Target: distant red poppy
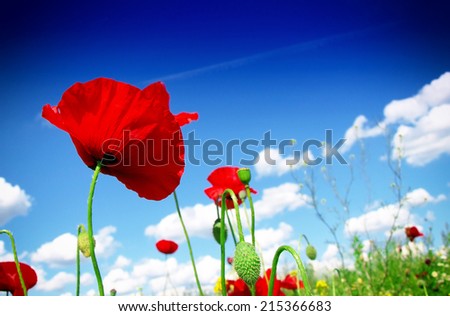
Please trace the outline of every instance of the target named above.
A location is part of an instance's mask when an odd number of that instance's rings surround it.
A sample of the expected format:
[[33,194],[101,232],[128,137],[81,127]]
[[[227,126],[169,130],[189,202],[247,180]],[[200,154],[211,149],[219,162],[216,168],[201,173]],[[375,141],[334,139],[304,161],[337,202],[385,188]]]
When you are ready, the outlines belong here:
[[169,240],[161,240],[156,243],[156,248],[162,253],[168,255],[168,254],[172,254],[177,251],[178,247],[178,244],[173,241]]
[[[0,291],[4,291],[11,292],[15,296],[23,296],[24,294],[15,262],[0,262]],[[22,275],[24,280],[25,286],[28,290],[35,286],[37,282],[37,275],[33,268],[28,265],[24,263],[19,263]]]
[[[231,189],[236,195],[239,204],[242,204],[242,199],[239,198],[239,192],[243,191],[245,190],[245,186],[238,177],[237,172],[240,169],[237,167],[226,166],[224,167],[220,167],[216,169],[209,175],[207,179],[213,186],[206,189],[205,190],[206,195],[214,201],[216,205],[221,206],[221,199],[223,192],[227,189]],[[226,201],[227,209],[231,209],[235,207],[232,200],[229,196]],[[256,192],[254,189],[250,189],[251,192],[255,194]]]
[[228,257],[227,260],[228,264],[232,265],[234,260],[234,258],[232,257]]
[[413,226],[411,227],[405,227],[405,232],[406,236],[411,242],[414,241],[415,238],[418,237],[425,236],[416,228],[418,227]]
[[184,145],[180,126],[198,119],[198,113],[181,113],[176,117],[169,110],[169,96],[162,82],[154,83],[142,90],[131,85],[106,78],[99,78],[83,83],[77,83],[66,90],[57,106],[44,105],[41,115],[55,126],[69,133],[79,155],[87,167],[94,168],[100,160],[103,165],[101,169],[102,173],[114,176],[128,188],[138,193],[139,196],[152,200],[161,200],[171,194],[178,185],[184,170]]
[[[304,286],[302,281],[296,282],[298,281],[296,277],[291,275],[287,275],[283,281],[275,279],[274,283],[273,292],[273,296],[286,296],[282,289],[292,290],[297,289],[299,284],[302,289]],[[250,296],[251,294],[250,290],[246,284],[241,278],[234,280],[226,280],[227,288],[227,292],[229,296]],[[267,269],[263,276],[259,277],[255,285],[255,292],[256,296],[268,296],[268,286],[270,278],[271,269]]]

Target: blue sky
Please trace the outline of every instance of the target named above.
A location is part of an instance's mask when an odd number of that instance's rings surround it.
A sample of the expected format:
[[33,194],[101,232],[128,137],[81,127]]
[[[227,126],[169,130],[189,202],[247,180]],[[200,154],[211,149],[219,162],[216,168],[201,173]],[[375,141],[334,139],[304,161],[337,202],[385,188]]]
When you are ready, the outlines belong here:
[[[183,128],[184,136],[193,131],[202,144],[214,138],[225,144],[231,140],[261,139],[268,130],[275,140],[296,139],[296,146],[279,156],[277,167],[261,163],[252,168],[252,185],[257,191],[261,249],[268,258],[278,244],[296,244],[300,234],[306,234],[319,251],[318,270],[337,261],[332,237],[308,205],[310,192],[298,185],[282,163],[308,139],[324,140],[326,130],[332,130],[334,142],[343,137],[349,138],[343,155],[347,160],[353,153],[355,178],[349,195],[351,212],[347,222],[337,219],[330,210],[342,210],[320,170],[324,167],[336,177],[340,192],[345,191],[349,178],[349,168],[335,163],[331,166],[320,165],[314,168],[320,205],[330,223],[339,223],[338,237],[347,250],[351,234],[356,233],[383,243],[391,210],[397,207],[391,184],[395,177],[387,165],[388,148],[399,146],[404,149],[402,164],[402,194],[409,201],[402,211],[402,225],[418,224],[426,233],[431,226],[436,246],[440,244],[439,235],[448,221],[450,126],[447,114],[450,101],[450,49],[448,11],[444,1],[393,3],[386,1],[347,1],[225,1],[126,1],[67,2],[47,1],[16,1],[4,4],[0,14],[1,28],[0,89],[0,225],[15,234],[21,258],[39,271],[40,281],[30,295],[56,295],[74,293],[74,252],[71,247],[78,224],[85,222],[86,202],[91,173],[78,156],[68,135],[45,122],[40,116],[42,105],[58,103],[63,92],[75,82],[84,82],[97,77],[108,77],[143,88],[151,82],[162,80],[170,93],[172,112],[193,111],[200,113],[200,120]],[[161,294],[167,267],[171,269],[179,291],[193,287],[187,248],[173,215],[174,205],[172,197],[158,203],[141,199],[114,178],[102,175],[98,183],[94,207],[94,229],[98,235],[100,264],[108,286],[114,286],[122,295],[133,294],[141,286],[145,294]],[[216,210],[202,191],[209,186],[206,178],[215,167],[202,162],[198,166],[189,163],[177,192],[191,232],[195,253],[203,272],[202,281],[208,288],[218,276],[219,249],[208,233]],[[153,245],[158,238],[174,238],[180,242],[180,249],[166,264]],[[95,289],[90,263],[83,261],[83,294],[92,294]],[[9,244],[3,236],[0,240],[0,259],[6,260],[12,256]],[[244,154],[235,149],[230,163],[237,166]],[[347,147],[356,134],[365,143],[362,153],[357,143]],[[384,136],[381,126],[392,132],[392,142]],[[205,151],[200,147],[193,152],[200,159]],[[305,167],[300,167],[294,171],[302,179]],[[397,143],[399,134],[403,135],[402,144]],[[255,146],[259,154],[264,146]],[[365,224],[369,237],[361,229]],[[406,242],[399,232],[399,242]]]

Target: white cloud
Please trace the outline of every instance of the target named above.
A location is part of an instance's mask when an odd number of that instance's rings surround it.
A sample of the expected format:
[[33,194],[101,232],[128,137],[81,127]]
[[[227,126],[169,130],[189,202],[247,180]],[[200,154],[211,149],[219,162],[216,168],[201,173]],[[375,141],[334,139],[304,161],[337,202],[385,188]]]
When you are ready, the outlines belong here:
[[47,292],[61,290],[67,285],[71,284],[75,284],[76,280],[76,276],[74,274],[70,274],[65,272],[60,272],[58,273],[49,280],[45,280],[45,273],[40,272],[42,273],[38,273],[39,282],[38,282],[36,286],[36,290]]
[[14,259],[14,258],[13,254],[6,251],[5,246],[5,245],[4,241],[0,240],[0,262],[5,261],[13,261]]
[[0,177],[0,225],[4,225],[13,218],[17,216],[23,216],[27,214],[32,204],[31,201],[31,197],[22,189],[17,185],[14,186],[6,181],[4,178]]
[[400,100],[394,100],[385,106],[384,111],[384,119],[378,126],[372,127],[367,126],[368,119],[362,115],[357,117],[353,126],[348,129],[345,136],[348,140],[341,149],[342,152],[349,150],[356,140],[381,135],[386,126],[393,126],[396,130],[392,143],[392,158],[396,159],[400,157],[405,158],[408,164],[416,166],[423,166],[445,154],[450,154],[450,72],[446,72],[437,79],[426,85],[414,96]]
[[290,172],[290,170],[298,168],[303,160],[301,157],[297,157],[289,156],[285,158],[282,157],[278,149],[272,148],[266,148],[259,153],[257,161],[254,165],[255,170],[258,177],[271,176],[280,176]]
[[95,278],[92,274],[88,273],[83,273],[80,277],[80,284],[84,286],[88,286],[94,284],[95,280]]
[[69,265],[75,263],[76,257],[77,238],[74,234],[66,233],[57,237],[50,242],[45,243],[39,247],[37,251],[31,254],[31,261],[35,263],[47,263],[51,267],[59,267]]
[[[213,224],[217,217],[215,207],[213,203],[205,205],[199,204],[189,207],[183,207],[180,211],[190,236],[205,237],[210,237]],[[177,213],[171,213],[165,217],[157,224],[148,226],[145,230],[145,235],[154,237],[157,239],[170,239],[179,242],[185,241],[182,227],[179,219]]]
[[408,193],[405,197],[403,203],[395,203],[378,207],[377,209],[369,211],[357,217],[351,218],[345,222],[345,234],[350,235],[361,233],[365,233],[386,231],[390,230],[394,223],[398,226],[414,225],[418,225],[418,217],[410,212],[411,208],[424,205],[428,203],[438,203],[446,199],[444,195],[440,195],[436,197],[431,196],[425,189],[420,188]]
[[[37,249],[37,251],[31,254],[31,261],[35,263],[45,263],[52,267],[58,267],[70,265],[75,263],[76,257],[77,238],[75,235],[68,233],[64,233],[53,240],[44,244]],[[96,240],[96,255],[100,257],[106,257],[113,253],[116,248],[117,248],[118,244],[114,239],[115,238],[111,235],[116,232],[116,227],[108,226],[101,229],[98,234],[94,235],[94,239]]]
[[340,149],[340,152],[343,153],[347,152],[357,141],[365,138],[374,137],[381,135],[385,132],[385,123],[380,123],[374,126],[368,127],[368,119],[363,115],[359,115],[355,120],[352,126],[348,128],[344,136],[346,140]]
[[116,260],[114,264],[113,263],[113,268],[123,268],[129,266],[132,262],[131,260],[122,255],[119,255]]
[[[338,254],[338,247],[334,244],[329,244],[324,252],[320,258],[309,262],[312,266],[314,270],[316,275],[320,276],[325,275],[330,275],[334,269],[342,267],[342,262]],[[346,268],[352,268],[352,262],[346,258],[344,261]]]
[[[400,125],[397,130],[392,142],[393,148],[399,148],[402,156],[410,165],[423,166],[445,154],[450,154],[450,103],[444,105],[438,106],[431,109],[427,114],[423,116],[413,125]],[[400,154],[398,150],[393,151],[393,158],[398,158]]]
[[311,199],[308,195],[300,193],[300,186],[295,183],[285,183],[275,187],[264,189],[262,193],[262,198],[254,203],[255,210],[258,220],[275,217],[274,216],[285,211],[293,211],[301,207],[307,206]]
[[[310,199],[309,196],[300,193],[300,186],[294,183],[285,183],[275,187],[268,188],[263,190],[261,198],[254,203],[255,211],[257,214],[256,219],[259,220],[275,217],[274,216],[285,211],[293,211],[306,205]],[[213,224],[217,217],[214,204],[207,205],[197,204],[191,207],[185,207],[180,209],[187,228],[191,237],[195,236],[200,237],[210,237]],[[181,243],[185,240],[179,218],[176,213],[171,213],[162,219],[158,224],[148,226],[145,230],[145,235],[158,239],[162,238],[174,240]],[[245,226],[245,217],[241,215],[243,222],[243,226]],[[260,194],[256,194],[253,198],[260,196]]]

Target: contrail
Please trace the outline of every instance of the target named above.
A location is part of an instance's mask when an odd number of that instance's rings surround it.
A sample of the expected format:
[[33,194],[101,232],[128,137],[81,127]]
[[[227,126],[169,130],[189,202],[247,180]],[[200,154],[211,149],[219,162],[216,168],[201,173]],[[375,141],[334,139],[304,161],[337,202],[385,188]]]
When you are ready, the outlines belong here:
[[214,71],[223,70],[240,67],[252,63],[272,57],[303,52],[322,47],[326,45],[344,40],[355,38],[376,31],[388,28],[397,23],[388,23],[360,30],[347,32],[334,35],[313,40],[279,48],[240,58],[215,64],[181,72],[164,76],[147,81],[146,84],[157,81],[165,81],[183,79]]

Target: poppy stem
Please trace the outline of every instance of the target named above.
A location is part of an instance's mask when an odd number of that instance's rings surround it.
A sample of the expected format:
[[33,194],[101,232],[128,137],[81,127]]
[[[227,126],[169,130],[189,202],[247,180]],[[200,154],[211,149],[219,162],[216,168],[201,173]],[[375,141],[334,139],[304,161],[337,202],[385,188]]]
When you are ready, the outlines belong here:
[[251,231],[252,241],[252,245],[255,246],[255,212],[251,194],[250,188],[248,184],[245,185],[245,186],[247,198],[248,198],[251,210]]
[[[76,286],[76,296],[79,296],[80,294],[80,250],[78,242],[78,240],[77,238],[77,247],[76,264],[76,279],[77,277]],[[77,232],[77,237],[78,238],[82,229],[82,225],[78,225]]]
[[199,279],[196,267],[192,248],[187,230],[184,223],[180,209],[176,191],[174,191],[173,194],[175,202],[178,215],[184,232],[187,243],[192,264],[196,281],[197,286],[199,291],[200,296],[204,296]]
[[280,255],[284,251],[288,251],[293,257],[296,262],[299,269],[304,284],[305,290],[307,295],[311,295],[311,291],[306,270],[299,255],[291,246],[283,245],[278,248],[273,259],[272,264],[272,268],[269,283],[268,292],[268,296],[272,296],[273,294],[274,283],[276,278],[277,268],[278,263]]
[[18,274],[20,281],[21,286],[23,291],[24,296],[27,296],[27,290],[23,277],[21,270],[20,265],[18,258],[17,252],[15,244],[15,240],[12,233],[8,230],[0,230],[0,234],[6,234],[9,236],[11,243],[11,247],[13,252],[14,258],[15,263]]
[[229,211],[228,210],[225,212],[228,222],[232,235],[234,242],[235,245],[237,245],[237,240],[235,235],[233,226],[229,215]]
[[222,209],[225,205],[226,208],[226,199],[228,194],[231,198],[233,202],[236,213],[236,217],[238,229],[239,241],[240,242],[245,240],[243,232],[242,224],[240,216],[238,200],[234,192],[230,189],[225,189],[222,195]]
[[100,296],[104,296],[104,289],[101,274],[98,265],[95,253],[95,243],[93,235],[92,207],[95,188],[98,177],[101,170],[102,164],[100,160],[97,164],[92,177],[88,199],[88,216],[87,220],[90,255],[98,286]]

